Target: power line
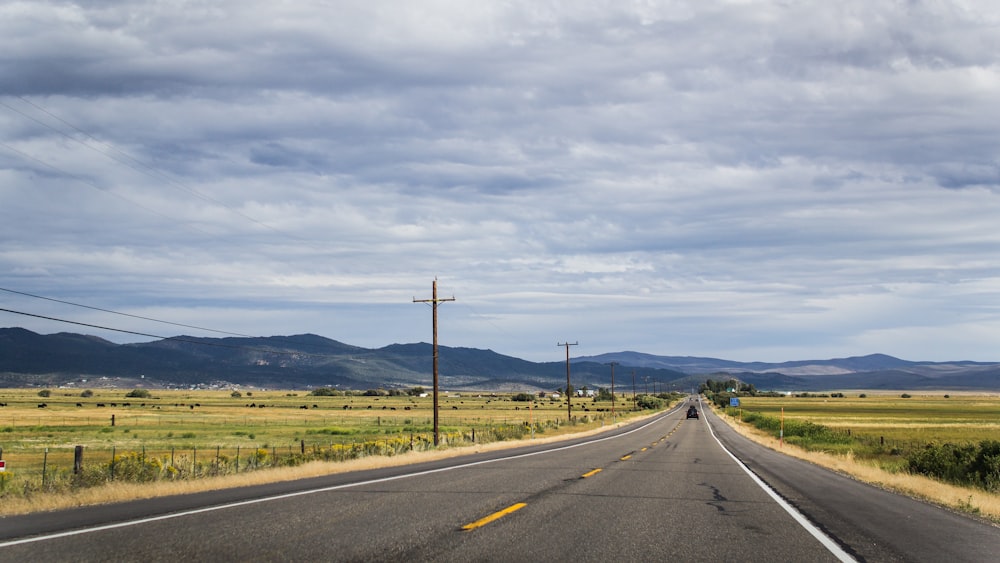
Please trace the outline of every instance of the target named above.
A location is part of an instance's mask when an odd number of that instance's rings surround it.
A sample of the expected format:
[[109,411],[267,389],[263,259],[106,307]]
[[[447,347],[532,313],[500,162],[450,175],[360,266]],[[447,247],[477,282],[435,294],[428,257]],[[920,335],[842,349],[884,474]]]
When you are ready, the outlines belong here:
[[54,302],[108,313],[144,320],[176,326],[241,337],[253,338],[256,336],[225,331],[163,320],[137,315],[120,312],[82,304],[52,298],[6,288],[0,287],[1,291]]
[[201,341],[183,337],[172,337],[122,329],[47,316],[4,308],[0,308],[0,312],[6,312],[36,318],[87,327],[147,337],[199,345],[264,352],[282,355],[303,355],[313,357],[322,357],[329,358],[334,356],[327,354],[318,354],[296,351],[286,351],[264,348],[227,344],[219,342]]

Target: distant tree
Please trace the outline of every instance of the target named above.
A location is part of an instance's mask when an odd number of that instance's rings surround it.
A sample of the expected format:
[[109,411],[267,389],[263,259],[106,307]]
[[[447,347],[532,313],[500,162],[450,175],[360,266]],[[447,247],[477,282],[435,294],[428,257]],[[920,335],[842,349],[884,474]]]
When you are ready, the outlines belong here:
[[42,389],[44,390],[41,390],[36,394],[40,397],[50,397],[51,393],[51,390],[47,389]]
[[81,392],[80,396],[84,398],[92,397],[94,394],[92,390],[88,389]]
[[517,393],[511,396],[511,401],[524,402],[530,402],[534,400],[535,396],[530,393],[520,392],[522,393]]
[[610,391],[606,388],[598,387],[594,397],[594,401],[608,401],[613,400],[613,396]]
[[901,393],[901,398],[911,398],[911,395],[907,393],[903,393],[902,395]]
[[341,392],[332,388],[328,387],[320,387],[312,390],[308,395],[315,396],[337,396],[341,394]]
[[149,390],[140,388],[135,388],[129,392],[124,396],[127,398],[150,398],[151,394]]
[[415,386],[406,391],[409,396],[419,396],[426,393],[425,389],[421,386]]
[[242,394],[237,390],[235,390],[229,395],[233,398],[241,398],[242,396]]

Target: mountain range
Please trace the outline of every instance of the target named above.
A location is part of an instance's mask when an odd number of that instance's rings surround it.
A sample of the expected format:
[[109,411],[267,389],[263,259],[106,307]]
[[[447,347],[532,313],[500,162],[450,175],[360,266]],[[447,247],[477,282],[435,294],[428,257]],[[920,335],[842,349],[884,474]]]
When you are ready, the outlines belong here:
[[[231,385],[294,389],[328,386],[348,389],[401,388],[432,385],[432,346],[426,343],[394,344],[374,349],[355,346],[312,334],[250,338],[209,338],[182,336],[143,343],[116,344],[92,335],[65,333],[43,335],[21,328],[0,328],[0,387],[79,385],[128,387],[138,385],[172,387]],[[610,387],[613,362],[617,387],[625,391],[689,391],[705,380],[736,378],[761,390],[804,391],[847,389],[935,389],[1000,391],[1000,363],[968,362],[912,362],[881,354],[835,359],[776,363],[744,362],[685,356],[663,356],[629,351],[571,358],[571,379],[573,387]],[[442,389],[497,391],[553,390],[566,386],[566,361],[531,362],[485,349],[439,346],[439,381]]]

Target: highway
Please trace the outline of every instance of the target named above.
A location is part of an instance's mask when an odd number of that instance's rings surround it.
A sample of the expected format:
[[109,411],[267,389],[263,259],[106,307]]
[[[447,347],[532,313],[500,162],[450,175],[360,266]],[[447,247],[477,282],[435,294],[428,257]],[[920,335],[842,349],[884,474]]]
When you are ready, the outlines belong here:
[[345,474],[286,483],[0,519],[0,561],[388,561],[661,561],[989,561],[1000,552],[1000,528],[863,484],[752,444],[702,408],[701,419],[684,419],[685,403],[663,415],[594,437],[461,457],[409,466]]

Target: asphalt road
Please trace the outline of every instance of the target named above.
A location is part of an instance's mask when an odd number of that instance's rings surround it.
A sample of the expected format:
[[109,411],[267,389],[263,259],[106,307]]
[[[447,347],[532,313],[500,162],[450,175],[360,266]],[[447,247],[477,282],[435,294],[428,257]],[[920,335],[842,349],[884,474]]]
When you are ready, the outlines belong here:
[[[1000,552],[1000,528],[864,485],[754,445],[711,416],[686,420],[682,408],[647,422],[595,438],[452,459],[406,467],[331,476],[290,483],[2,519],[0,523],[0,561],[282,561],[609,561],[839,561],[990,561]],[[720,445],[720,440],[777,491],[768,490]]]

